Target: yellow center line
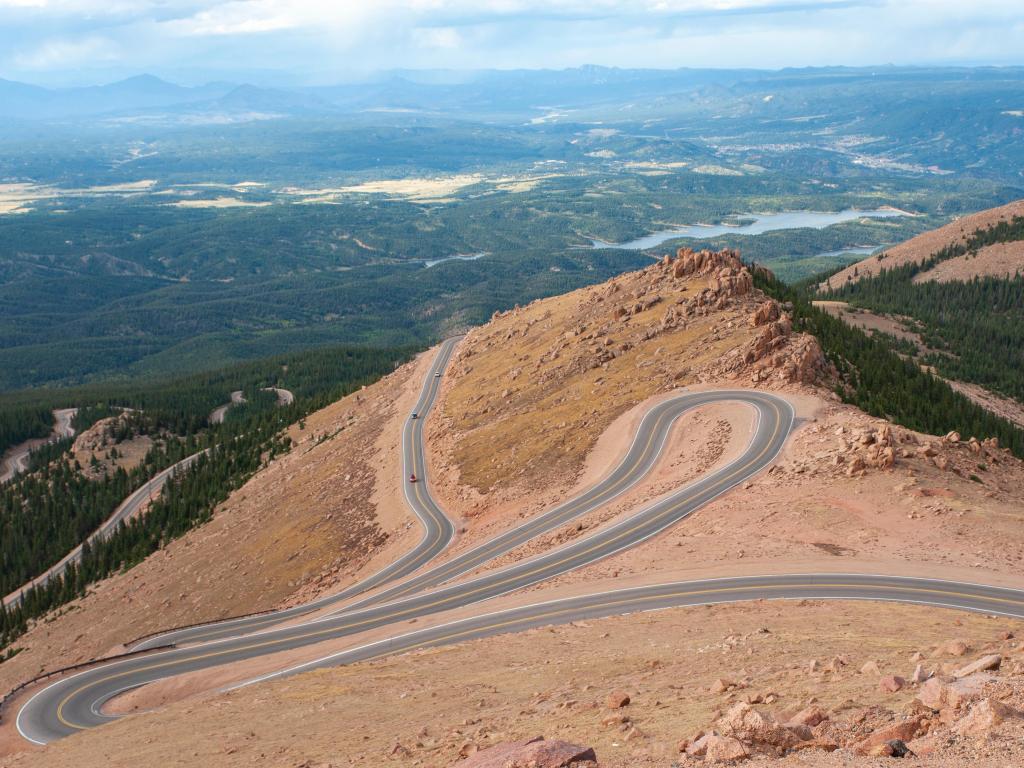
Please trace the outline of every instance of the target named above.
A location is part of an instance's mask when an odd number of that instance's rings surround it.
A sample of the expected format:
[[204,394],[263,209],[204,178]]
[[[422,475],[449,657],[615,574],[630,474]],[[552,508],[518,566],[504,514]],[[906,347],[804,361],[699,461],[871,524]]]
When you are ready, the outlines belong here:
[[[553,616],[566,615],[582,609],[608,608],[616,605],[644,603],[697,595],[710,595],[782,588],[821,590],[854,588],[866,592],[876,592],[897,589],[905,592],[960,597],[968,596],[983,601],[1022,605],[1022,600],[969,594],[957,591],[900,584],[890,585],[868,585],[851,582],[833,582],[818,584],[787,584],[779,582],[731,587],[680,590],[652,595],[611,599],[603,602],[557,609],[532,615],[520,616],[504,621],[498,621],[436,638],[431,638],[409,648],[393,649],[365,660],[375,659],[460,636],[511,625],[527,619],[533,621]],[[81,686],[69,693],[58,705],[57,715],[60,722],[71,728],[83,731],[89,727],[69,722],[63,715],[63,709],[70,699],[89,689],[110,681],[133,674],[190,663],[200,660],[276,645],[284,645],[295,641],[328,634],[341,628],[334,628],[242,646],[238,648],[202,654],[185,659],[163,662],[107,676]],[[499,613],[495,618],[502,618]]]

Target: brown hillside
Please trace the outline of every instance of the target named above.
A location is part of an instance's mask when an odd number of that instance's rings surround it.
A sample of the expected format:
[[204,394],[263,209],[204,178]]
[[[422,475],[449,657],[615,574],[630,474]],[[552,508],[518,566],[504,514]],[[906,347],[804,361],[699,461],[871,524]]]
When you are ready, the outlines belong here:
[[[959,218],[940,228],[926,232],[876,255],[867,258],[833,275],[828,282],[820,284],[819,289],[824,290],[830,285],[836,287],[863,277],[876,274],[882,270],[916,262],[921,262],[946,246],[965,241],[975,230],[987,228],[1001,221],[1024,215],[1024,199]],[[1015,255],[1010,257],[998,250],[989,253],[946,268],[935,279],[965,279],[977,274],[997,274],[1008,257],[1019,267],[1022,263],[1021,251],[1014,250]]]
[[88,594],[37,625],[14,643],[22,652],[0,665],[0,694],[45,669],[52,669],[120,650],[119,644],[156,630],[266,609],[287,603],[294,595],[312,596],[330,587],[355,581],[360,573],[373,571],[416,542],[417,530],[405,527],[410,517],[396,490],[399,471],[396,461],[400,426],[417,395],[431,356],[427,355],[373,385],[306,418],[305,429],[290,428],[296,447],[261,471],[218,508],[212,521],[174,542],[129,571],[110,578],[91,588]]
[[915,276],[914,281],[918,283],[932,281],[945,282],[964,281],[983,276],[1004,277],[1011,277],[1020,272],[1024,272],[1024,240],[1005,243],[996,243],[982,248],[976,252],[943,261],[927,271]]
[[603,432],[620,415],[653,395],[688,385],[716,382],[769,388],[816,380],[826,369],[817,341],[793,332],[783,309],[752,287],[752,276],[733,251],[696,253],[684,248],[676,256],[602,284],[498,314],[487,325],[473,330],[461,344],[452,365],[444,401],[430,430],[430,448],[440,469],[448,468],[453,505],[469,499],[522,498],[543,488],[569,488],[578,478],[585,458]]

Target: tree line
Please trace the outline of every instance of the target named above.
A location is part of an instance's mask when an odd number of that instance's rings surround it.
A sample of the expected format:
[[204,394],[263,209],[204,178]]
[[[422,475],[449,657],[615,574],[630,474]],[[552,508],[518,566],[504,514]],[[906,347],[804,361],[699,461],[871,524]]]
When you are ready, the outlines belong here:
[[812,305],[812,288],[821,278],[814,278],[798,286],[790,286],[755,270],[755,285],[779,301],[791,303],[795,330],[812,334],[817,338],[827,359],[836,366],[841,378],[835,390],[844,401],[855,405],[871,415],[884,418],[914,430],[934,434],[944,434],[953,430],[980,438],[995,437],[1018,456],[1024,458],[1024,431],[1009,421],[993,414],[952,389],[946,381],[924,370],[914,360],[899,356],[886,336],[869,335]]
[[0,550],[0,578],[6,578],[5,594],[47,568],[80,543],[105,519],[128,493],[163,468],[192,453],[203,452],[194,463],[171,480],[145,514],[117,527],[107,538],[84,545],[81,561],[44,585],[29,589],[18,606],[0,609],[0,650],[26,631],[31,621],[84,594],[88,585],[138,563],[169,542],[210,519],[217,505],[274,457],[288,450],[290,442],[282,430],[310,413],[382,377],[411,356],[409,348],[380,348],[344,347],[280,357],[261,362],[281,375],[276,384],[286,385],[297,396],[291,406],[277,407],[271,395],[231,409],[225,422],[183,437],[167,440],[167,446],[151,451],[142,466],[131,472],[119,470],[98,480],[86,480],[66,455],[2,488],[0,511]]
[[914,282],[915,277],[928,271],[941,261],[972,253],[988,245],[1024,240],[1024,217],[1016,217],[970,234],[966,241],[943,248],[922,262],[898,266],[844,285],[828,292],[828,298],[844,300],[852,305],[882,313],[908,316],[916,322],[916,328],[927,348],[921,356],[921,361],[934,367],[946,377],[976,383],[990,390],[1024,402],[1024,277],[1019,273],[1012,277],[976,276],[973,280],[944,282],[930,281]]

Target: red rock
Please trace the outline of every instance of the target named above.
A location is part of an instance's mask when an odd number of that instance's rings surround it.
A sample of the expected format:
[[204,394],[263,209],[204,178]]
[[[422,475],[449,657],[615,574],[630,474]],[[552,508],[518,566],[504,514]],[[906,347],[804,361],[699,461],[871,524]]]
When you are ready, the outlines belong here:
[[938,647],[936,651],[936,655],[943,655],[964,656],[971,648],[962,640],[956,639],[948,642]]
[[690,742],[686,748],[686,754],[690,756],[702,756],[706,753],[708,741],[711,735],[712,734],[703,734]]
[[933,677],[922,684],[919,690],[917,699],[928,708],[938,711],[948,708],[954,709],[964,704],[981,697],[985,685],[996,679],[988,673],[980,672],[958,680],[949,682],[937,677]]
[[747,746],[737,739],[726,736],[711,735],[707,737],[704,753],[706,762],[733,762],[746,759],[751,753]]
[[953,672],[953,677],[959,679],[981,671],[998,669],[1002,662],[1002,657],[998,654],[990,654],[982,657],[969,664],[958,669]]
[[906,681],[902,677],[891,675],[880,678],[879,687],[883,692],[896,693],[904,687]]
[[606,698],[606,705],[610,708],[619,708],[627,706],[630,702],[630,696],[622,690],[617,690],[608,694]]
[[788,720],[786,726],[800,725],[804,725],[812,728],[829,719],[829,715],[822,708],[815,706],[811,706],[800,711]]
[[898,722],[874,732],[869,736],[854,746],[854,751],[863,755],[871,755],[875,754],[874,750],[887,743],[896,740],[903,742],[911,740],[923,730],[921,717],[915,717],[904,721]]
[[460,768],[566,768],[596,764],[597,759],[593,749],[558,740],[546,740],[541,736],[536,738],[498,744],[454,764]]
[[962,735],[984,736],[1007,719],[1020,717],[1023,713],[997,700],[989,698],[984,698],[973,704],[968,714],[954,726],[954,730]]
[[723,733],[749,743],[779,747],[789,747],[801,740],[793,732],[778,723],[770,714],[757,711],[745,702],[739,702],[730,709],[716,722]]

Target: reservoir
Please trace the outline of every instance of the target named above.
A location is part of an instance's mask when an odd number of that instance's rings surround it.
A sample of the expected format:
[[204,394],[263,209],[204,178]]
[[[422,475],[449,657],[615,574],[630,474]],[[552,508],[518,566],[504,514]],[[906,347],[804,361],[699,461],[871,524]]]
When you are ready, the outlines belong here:
[[737,217],[743,220],[743,224],[688,225],[656,232],[626,243],[611,243],[597,239],[591,239],[591,247],[597,249],[643,250],[655,247],[669,240],[681,238],[705,239],[728,235],[757,235],[776,230],[808,228],[821,229],[831,225],[864,218],[888,218],[908,215],[904,212],[890,209],[866,210],[849,209],[837,212],[796,211],[775,213],[742,215]]

